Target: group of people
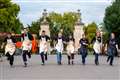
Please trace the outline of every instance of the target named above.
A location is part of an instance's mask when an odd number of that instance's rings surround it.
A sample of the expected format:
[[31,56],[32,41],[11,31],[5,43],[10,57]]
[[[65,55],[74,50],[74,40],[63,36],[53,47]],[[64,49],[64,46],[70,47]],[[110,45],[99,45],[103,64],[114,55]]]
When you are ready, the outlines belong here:
[[[71,34],[66,40],[65,37],[61,34],[63,33],[59,32],[57,37],[54,39],[56,43],[55,44],[54,48],[56,52],[57,58],[57,64],[60,65],[62,64],[62,54],[64,50],[64,44],[67,44],[66,51],[67,51],[68,65],[72,64],[73,66],[74,62],[74,57],[76,53],[75,48],[75,40],[73,36]],[[24,29],[24,33],[21,35],[22,41],[22,56],[25,68],[26,66],[27,68],[27,54],[29,59],[30,57],[31,59],[31,48],[32,46],[31,41],[33,38],[33,36],[26,30],[28,29]],[[46,32],[43,30],[41,34],[38,39],[39,39],[39,53],[41,57],[42,65],[45,65],[45,60],[46,62],[48,58],[47,53],[49,48],[49,44],[50,38],[47,34],[46,36]],[[16,44],[15,38],[12,37],[11,34],[7,34],[9,35],[5,38],[4,42],[6,42],[7,43],[5,49],[5,54],[7,57],[7,61],[8,59],[11,67],[13,66],[15,50],[15,42]],[[115,34],[113,33],[111,33],[110,38],[108,41],[107,46],[107,52],[108,56],[107,61],[112,67],[113,63],[113,62],[116,51],[118,51],[118,47],[117,42],[115,38]],[[82,63],[84,66],[86,63],[86,58],[88,54],[88,45],[90,44],[88,40],[85,35],[84,33],[82,36],[82,37],[79,42],[80,48],[79,47],[78,51],[81,55]],[[95,57],[95,64],[98,65],[99,65],[99,56],[101,52],[102,47],[101,38],[100,34],[96,34],[96,36],[92,41],[93,45],[93,49]],[[4,43],[2,46],[3,47]]]

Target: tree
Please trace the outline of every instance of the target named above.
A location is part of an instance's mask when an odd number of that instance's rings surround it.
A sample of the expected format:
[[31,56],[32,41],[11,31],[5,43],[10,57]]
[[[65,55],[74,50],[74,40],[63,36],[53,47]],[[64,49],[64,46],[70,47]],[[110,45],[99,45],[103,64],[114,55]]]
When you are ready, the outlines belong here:
[[35,23],[35,21],[30,24],[32,25],[28,25],[29,29],[29,30],[31,33],[39,35],[40,23],[40,21],[38,19]]
[[16,4],[11,2],[11,0],[0,0],[0,32],[11,32],[20,33],[21,31],[20,32],[21,28],[22,24],[21,24],[19,19],[17,17],[20,10],[20,7]]
[[64,12],[62,25],[63,33],[65,36],[66,37],[67,37],[72,34],[73,34],[75,22],[76,22],[78,18],[76,13],[74,12],[66,12],[65,14]]
[[110,6],[106,8],[104,20],[105,27],[106,29],[109,33],[114,32],[119,40],[117,41],[120,41],[120,0],[114,0],[116,1],[111,4],[113,5],[110,5]]
[[61,26],[63,19],[61,14],[53,12],[52,12],[50,13],[49,14],[49,19],[51,20],[50,25],[50,32],[53,38],[56,36],[57,36],[57,35],[61,28]]
[[[90,43],[91,43],[92,40],[95,36],[97,28],[97,24],[94,22],[90,24],[89,24],[85,27],[84,28],[86,36]],[[90,51],[92,49],[92,45],[90,45],[89,47]]]

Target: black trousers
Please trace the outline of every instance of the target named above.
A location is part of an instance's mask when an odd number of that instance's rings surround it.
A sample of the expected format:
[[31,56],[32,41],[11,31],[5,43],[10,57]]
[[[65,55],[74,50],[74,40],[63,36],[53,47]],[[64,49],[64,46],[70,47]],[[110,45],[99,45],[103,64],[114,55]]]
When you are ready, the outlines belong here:
[[72,55],[68,55],[68,61],[71,61],[69,60],[74,59],[74,54],[70,54]]
[[15,54],[11,55],[8,53],[5,55],[7,56],[7,60],[8,60],[10,65],[12,66],[14,61],[14,55]]
[[24,62],[27,62],[27,54],[29,59],[30,57],[31,59],[31,54],[32,53],[28,52],[28,50],[23,50],[23,52],[22,57]]
[[43,63],[45,63],[45,60],[49,59],[47,57],[47,53],[41,52],[40,54],[42,62]]

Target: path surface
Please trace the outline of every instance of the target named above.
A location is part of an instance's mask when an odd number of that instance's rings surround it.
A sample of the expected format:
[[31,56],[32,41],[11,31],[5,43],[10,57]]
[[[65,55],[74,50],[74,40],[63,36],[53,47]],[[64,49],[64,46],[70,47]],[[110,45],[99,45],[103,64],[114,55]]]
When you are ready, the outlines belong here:
[[24,68],[21,56],[15,56],[15,63],[14,68],[10,68],[10,67],[5,57],[3,62],[0,62],[0,80],[49,80],[47,79],[52,80],[71,80],[69,79],[74,80],[120,80],[120,63],[119,65],[120,61],[118,58],[115,58],[114,62],[114,66],[109,66],[106,62],[106,56],[101,56],[100,59],[100,65],[98,66],[94,65],[94,56],[88,56],[87,59],[87,63],[84,67],[81,63],[81,59],[79,55],[75,56],[75,65],[67,65],[67,58],[64,54],[63,59],[63,65],[60,66],[56,64],[56,56],[52,55],[49,55],[49,59],[46,65],[42,66],[41,63],[40,56],[38,55],[33,55],[31,59],[27,68]]

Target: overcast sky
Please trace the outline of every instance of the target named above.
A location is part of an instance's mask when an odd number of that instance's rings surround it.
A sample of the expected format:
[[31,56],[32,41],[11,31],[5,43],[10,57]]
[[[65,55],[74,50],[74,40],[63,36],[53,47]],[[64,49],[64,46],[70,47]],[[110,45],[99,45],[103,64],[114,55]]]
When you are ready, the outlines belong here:
[[100,24],[103,20],[104,15],[105,11],[105,8],[110,5],[111,5],[111,0],[75,0],[77,1],[73,0],[11,0],[15,3],[19,4],[21,9],[19,15],[19,17],[21,21],[24,25],[25,27],[27,24],[31,24],[32,21],[35,21],[41,17],[43,10],[43,9],[47,9],[48,12],[50,12],[54,11],[59,13],[63,13],[67,11],[77,11],[77,9],[80,9],[82,14],[82,21],[86,24],[93,22],[93,21],[97,23],[98,24]]

